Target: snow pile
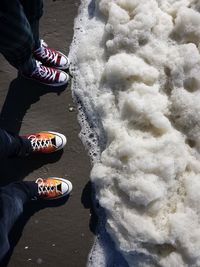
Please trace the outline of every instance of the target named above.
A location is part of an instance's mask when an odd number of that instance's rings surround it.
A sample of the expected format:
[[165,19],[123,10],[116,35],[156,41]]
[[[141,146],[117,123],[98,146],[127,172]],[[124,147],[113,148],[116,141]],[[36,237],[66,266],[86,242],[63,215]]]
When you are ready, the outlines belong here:
[[[74,86],[74,93],[84,104],[87,115],[87,119],[94,122],[93,126],[100,141],[104,130],[106,138],[106,146],[99,159],[94,163],[91,178],[95,184],[97,196],[100,204],[105,210],[107,219],[106,228],[114,241],[116,246],[123,254],[129,266],[139,267],[153,266],[174,267],[178,266],[193,267],[200,267],[200,127],[200,26],[200,4],[196,0],[98,0],[96,4],[95,14],[90,14],[92,1],[90,4],[88,17],[86,0],[81,21],[77,21],[76,25],[81,25],[78,32],[79,39],[75,43],[71,53],[75,60],[76,72],[78,77]],[[94,146],[99,144],[95,142]]]

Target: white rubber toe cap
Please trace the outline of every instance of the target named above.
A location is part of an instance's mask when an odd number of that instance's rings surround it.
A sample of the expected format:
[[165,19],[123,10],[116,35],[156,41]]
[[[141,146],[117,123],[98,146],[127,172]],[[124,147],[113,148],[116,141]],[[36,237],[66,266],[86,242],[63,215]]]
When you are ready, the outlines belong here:
[[63,134],[55,132],[49,132],[55,135],[55,141],[57,150],[63,149],[63,148],[66,144],[67,143],[67,139]]
[[68,63],[67,58],[63,56],[61,56],[60,63],[61,66],[66,66]]
[[66,73],[62,71],[61,70],[59,77],[59,82],[62,83],[67,83],[69,79],[69,75]]
[[69,180],[63,179],[62,180],[62,194],[64,195],[69,194],[72,190],[73,187],[71,182]]
[[60,65],[59,69],[61,70],[65,70],[69,68],[70,64],[70,61],[68,57],[63,54],[64,53],[59,52],[61,55]]

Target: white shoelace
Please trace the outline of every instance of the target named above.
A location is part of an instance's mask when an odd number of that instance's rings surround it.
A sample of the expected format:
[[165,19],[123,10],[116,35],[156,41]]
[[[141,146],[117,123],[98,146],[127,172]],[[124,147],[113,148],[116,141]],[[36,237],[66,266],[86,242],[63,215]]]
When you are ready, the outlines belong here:
[[31,145],[34,151],[36,150],[40,150],[39,149],[51,146],[52,147],[56,147],[52,142],[52,140],[50,139],[38,139],[35,135],[31,135],[27,138],[31,141]]
[[57,62],[58,57],[58,53],[55,52],[49,49],[48,50],[45,46],[45,42],[43,47],[42,45],[36,52],[41,58],[49,60],[50,62],[56,64]]
[[57,187],[55,185],[51,184],[46,185],[42,178],[38,178],[36,181],[36,182],[38,185],[38,193],[41,194],[46,193],[50,193],[54,191],[55,190],[57,190]]
[[46,67],[42,65],[42,63],[38,61],[36,61],[36,70],[31,74],[33,75],[37,75],[45,79],[55,81],[56,77],[57,70],[56,70],[49,68]]

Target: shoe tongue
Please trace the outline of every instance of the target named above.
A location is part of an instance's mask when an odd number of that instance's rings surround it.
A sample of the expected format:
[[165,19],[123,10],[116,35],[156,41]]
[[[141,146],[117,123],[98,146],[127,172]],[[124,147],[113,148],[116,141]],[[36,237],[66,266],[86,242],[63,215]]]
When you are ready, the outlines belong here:
[[62,190],[61,183],[57,186],[57,190],[61,192],[62,192]]
[[51,140],[53,145],[56,146],[56,141],[54,137],[52,140]]
[[31,75],[35,74],[41,66],[43,64],[41,62],[36,60],[36,67],[33,71]]
[[44,46],[41,46],[34,51],[36,53],[41,53],[44,48]]
[[40,145],[41,144],[43,148],[45,142],[44,141],[44,140],[39,141],[41,140],[37,140],[37,145]]
[[43,40],[41,38],[41,47],[46,47],[44,48],[48,47],[47,43]]

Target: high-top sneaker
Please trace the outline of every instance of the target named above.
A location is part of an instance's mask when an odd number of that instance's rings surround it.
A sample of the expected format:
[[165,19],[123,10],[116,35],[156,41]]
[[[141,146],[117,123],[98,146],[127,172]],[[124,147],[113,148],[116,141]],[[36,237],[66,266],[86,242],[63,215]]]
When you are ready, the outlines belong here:
[[47,131],[46,133],[45,131],[43,132],[29,134],[22,137],[29,139],[31,143],[32,151],[34,153],[50,153],[55,152],[62,149],[66,144],[67,140],[65,136],[62,134],[55,132]]
[[69,80],[69,75],[63,71],[56,69],[44,66],[41,62],[37,61],[36,62],[36,69],[30,74],[26,74],[22,73],[22,77],[23,75],[24,77],[40,83],[43,84],[50,86],[57,87],[62,86],[67,84]]
[[40,46],[41,47],[36,50],[35,50],[33,54],[35,59],[43,63],[43,65],[54,68],[64,70],[68,69],[70,64],[69,59],[62,53],[53,49],[48,47],[48,45],[43,41],[45,40],[41,40]]
[[54,177],[43,179],[45,178],[38,178],[35,183],[38,185],[38,194],[37,199],[52,200],[67,196],[72,190],[72,183],[66,179]]

